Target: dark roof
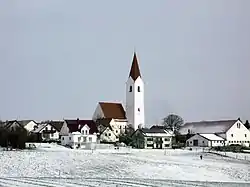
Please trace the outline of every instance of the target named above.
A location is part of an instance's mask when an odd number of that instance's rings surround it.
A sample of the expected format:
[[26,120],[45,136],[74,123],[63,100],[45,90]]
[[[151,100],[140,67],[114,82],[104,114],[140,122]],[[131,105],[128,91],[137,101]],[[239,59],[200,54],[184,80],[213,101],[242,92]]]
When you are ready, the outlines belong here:
[[100,118],[102,119],[97,119],[96,122],[97,125],[110,126],[110,121],[111,123],[112,118]]
[[7,129],[11,127],[13,123],[15,123],[16,122],[20,127],[25,128],[16,120],[9,120],[11,121],[6,121],[5,124],[4,128]]
[[165,129],[166,127],[162,125],[153,125],[153,127],[152,125],[150,129]]
[[121,103],[115,103],[103,102],[99,102],[101,108],[106,119],[107,118],[122,119],[126,119],[126,116],[125,111]]
[[55,128],[58,132],[60,132],[64,122],[62,121],[50,121],[49,124]]
[[151,129],[143,128],[140,130],[144,133],[166,133],[164,129],[156,128]]
[[18,123],[24,127],[25,126],[30,122],[32,121],[36,123],[34,120],[18,120]]
[[202,133],[206,134],[207,133],[212,133],[210,134],[219,133],[225,133],[232,125],[236,123],[237,120],[222,120],[218,121],[208,121],[192,122],[186,123],[179,129],[180,134],[188,134],[189,130],[191,134]]
[[129,76],[135,81],[138,77],[141,77],[140,69],[139,68],[138,61],[136,55],[136,53],[134,53],[132,64]]
[[[69,128],[69,132],[79,132],[81,128],[87,124],[89,126],[90,130],[89,132],[90,134],[97,133],[98,129],[97,131],[97,127],[95,121],[91,120],[80,120],[76,119],[78,120],[65,120],[66,124],[67,122],[67,127]],[[80,129],[79,127],[80,124]]]

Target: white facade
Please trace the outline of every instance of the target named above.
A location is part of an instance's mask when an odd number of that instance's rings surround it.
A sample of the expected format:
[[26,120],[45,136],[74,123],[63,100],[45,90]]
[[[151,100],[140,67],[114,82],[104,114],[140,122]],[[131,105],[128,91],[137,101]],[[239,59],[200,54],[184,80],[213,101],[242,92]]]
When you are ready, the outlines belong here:
[[75,148],[88,149],[93,149],[95,144],[97,141],[97,136],[94,132],[94,134],[90,134],[89,131],[90,129],[88,125],[84,125],[80,130],[80,132],[75,132],[69,133],[69,130],[65,121],[64,123],[60,133],[61,135],[61,145],[67,146],[71,146],[74,150]]
[[104,118],[105,117],[101,107],[100,104],[98,104],[93,115],[92,120],[96,121],[97,119]]
[[189,138],[186,142],[186,146],[189,147],[209,147],[224,146],[225,142],[225,140],[224,139],[213,134],[211,135],[212,134],[205,135],[204,133],[204,136],[199,134],[197,134]]
[[40,133],[41,135],[42,140],[59,140],[59,132],[52,126],[48,123],[44,123],[39,125],[38,126],[38,127],[32,131],[30,132],[36,133]]
[[124,134],[127,126],[127,120],[113,119],[110,121],[110,125],[113,130],[115,135],[117,136],[121,136],[119,135]]
[[85,149],[93,149],[96,142],[97,142],[97,138],[96,134],[83,134],[79,132],[72,132],[74,133],[69,133],[69,135],[67,136],[61,136],[61,144],[65,146],[67,145],[72,147],[74,149],[78,148]]
[[38,123],[33,122],[35,121],[31,121],[25,125],[24,128],[29,132],[35,129],[33,128],[38,125],[36,124]]
[[126,83],[126,114],[128,122],[128,125],[132,125],[132,126],[136,131],[140,125],[143,128],[145,125],[144,106],[144,85],[143,81],[140,76],[134,81],[132,77],[129,77]]
[[227,145],[234,144],[238,144],[243,145],[249,147],[250,145],[250,132],[240,120],[238,120],[226,133],[226,143]]
[[119,137],[116,135],[114,131],[112,131],[108,126],[102,133],[100,136],[100,140],[101,142],[105,142],[114,143],[119,141]]
[[144,137],[144,148],[149,149],[159,149],[170,148],[172,143],[172,135],[167,133],[152,133],[151,135],[148,133],[145,134],[149,134]]

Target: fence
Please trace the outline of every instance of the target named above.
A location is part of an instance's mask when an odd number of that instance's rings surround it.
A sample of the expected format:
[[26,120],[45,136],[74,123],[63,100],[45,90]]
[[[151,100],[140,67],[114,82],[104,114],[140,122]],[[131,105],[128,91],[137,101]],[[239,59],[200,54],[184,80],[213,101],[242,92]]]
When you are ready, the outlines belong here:
[[232,158],[240,160],[243,160],[250,161],[250,154],[248,153],[238,153],[228,152],[214,151],[210,150],[207,152],[212,153],[226,157]]

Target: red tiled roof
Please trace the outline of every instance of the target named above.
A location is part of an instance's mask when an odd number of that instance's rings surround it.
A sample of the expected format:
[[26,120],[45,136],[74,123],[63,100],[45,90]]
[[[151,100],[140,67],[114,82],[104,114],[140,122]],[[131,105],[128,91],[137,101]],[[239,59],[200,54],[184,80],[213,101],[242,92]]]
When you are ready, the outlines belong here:
[[105,118],[122,119],[126,119],[126,116],[125,111],[121,103],[115,103],[103,102],[99,102],[101,108],[104,114]]
[[140,69],[139,68],[138,61],[136,55],[136,53],[134,53],[132,64],[129,76],[135,81],[138,77],[141,77]]
[[[84,126],[87,124],[89,126],[90,130],[89,132],[90,134],[97,133],[98,129],[97,131],[97,126],[95,122],[92,120],[80,120],[76,119],[78,120],[65,120],[65,122],[66,122],[69,129],[69,132],[80,132],[80,129]],[[79,127],[80,124],[80,128]]]

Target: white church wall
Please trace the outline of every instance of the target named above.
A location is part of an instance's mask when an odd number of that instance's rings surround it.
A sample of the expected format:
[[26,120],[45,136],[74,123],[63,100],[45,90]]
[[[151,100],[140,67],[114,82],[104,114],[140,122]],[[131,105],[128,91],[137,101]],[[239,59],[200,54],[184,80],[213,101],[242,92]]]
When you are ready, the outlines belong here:
[[93,115],[92,120],[94,120],[94,121],[99,118],[103,118],[104,116],[104,114],[101,107],[99,103],[98,104]]

